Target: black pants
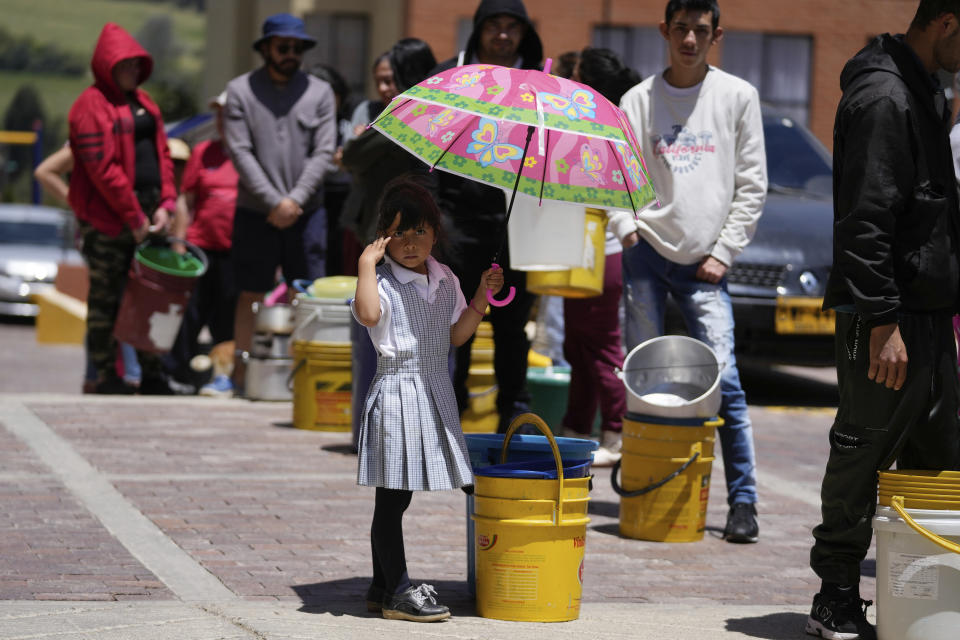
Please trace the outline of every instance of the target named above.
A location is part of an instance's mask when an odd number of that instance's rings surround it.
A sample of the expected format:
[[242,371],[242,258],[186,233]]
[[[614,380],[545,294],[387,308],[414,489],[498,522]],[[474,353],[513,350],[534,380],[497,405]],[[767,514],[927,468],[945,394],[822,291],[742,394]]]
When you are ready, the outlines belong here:
[[837,313],[836,356],[840,401],[837,416],[829,434],[831,449],[821,490],[822,523],[813,530],[815,543],[811,551],[811,567],[823,581],[842,584],[859,584],[861,562],[868,552],[872,536],[872,521],[877,501],[877,472],[888,469],[896,460],[898,469],[954,470],[960,468],[960,422],[958,418],[958,387],[957,356],[950,314],[900,314],[899,325],[908,358],[906,382],[898,392],[867,379],[869,356],[869,332],[857,314]]
[[382,589],[387,594],[395,594],[403,591],[411,586],[407,572],[402,527],[402,518],[412,499],[412,491],[388,489],[376,487],[374,516],[371,531],[371,541],[373,564],[373,587]]
[[208,326],[214,345],[233,339],[235,314],[238,293],[234,280],[234,271],[230,251],[204,250],[209,262],[206,272],[199,279],[190,297],[178,335],[170,352],[164,359],[164,363],[169,373],[182,381],[190,380],[189,361],[199,353],[198,336],[203,327]]

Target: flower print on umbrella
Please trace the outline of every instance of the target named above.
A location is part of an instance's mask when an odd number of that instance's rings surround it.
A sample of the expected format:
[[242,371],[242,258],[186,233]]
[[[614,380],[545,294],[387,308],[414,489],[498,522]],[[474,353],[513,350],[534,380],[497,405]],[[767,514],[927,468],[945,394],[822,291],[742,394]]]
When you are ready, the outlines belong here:
[[528,168],[532,168],[538,164],[538,161],[534,158],[529,156],[525,158],[524,163],[524,167]]
[[[446,131],[441,137],[441,141],[446,144],[453,140],[456,135],[453,131]],[[621,178],[621,184],[622,182],[622,176]]]
[[624,184],[624,178],[622,172],[619,170],[614,170],[611,175],[614,182],[620,185]]
[[436,75],[426,80],[426,84],[431,85],[436,85],[442,83],[445,79],[440,75]]
[[535,96],[528,91],[520,95],[521,100],[526,103],[533,103],[535,100]]
[[600,159],[599,154],[592,150],[588,144],[582,144],[580,152],[581,163],[580,166],[580,171],[583,175],[587,176],[597,184],[602,185],[606,182],[602,172],[604,166]]
[[487,88],[486,91],[487,95],[495,96],[501,93],[505,88],[501,85],[494,85]]
[[496,121],[488,118],[481,118],[478,127],[471,133],[472,141],[467,145],[466,152],[476,156],[481,166],[485,168],[495,163],[501,164],[507,161],[522,158],[523,150],[516,145],[498,142],[499,128]]
[[569,97],[547,92],[538,92],[537,96],[543,104],[567,116],[569,120],[588,119],[596,118],[596,109],[597,105],[593,93],[585,89],[576,89]]
[[429,107],[425,104],[422,103],[415,106],[411,111],[411,115],[416,117],[422,115],[427,112],[428,108]]
[[555,167],[558,172],[562,174],[567,174],[569,170],[570,166],[564,159],[560,158],[560,159],[555,160]]

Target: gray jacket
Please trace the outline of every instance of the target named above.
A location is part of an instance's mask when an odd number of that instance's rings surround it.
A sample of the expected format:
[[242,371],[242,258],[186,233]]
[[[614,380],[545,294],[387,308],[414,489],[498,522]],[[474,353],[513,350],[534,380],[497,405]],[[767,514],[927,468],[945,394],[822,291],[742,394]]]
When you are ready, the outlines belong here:
[[335,98],[330,86],[317,78],[298,71],[285,87],[277,88],[271,81],[265,67],[232,79],[228,84],[224,126],[227,146],[239,176],[237,206],[267,213],[285,197],[291,198],[307,211],[322,206],[323,195],[321,185],[325,173],[333,168],[333,155],[336,143]]

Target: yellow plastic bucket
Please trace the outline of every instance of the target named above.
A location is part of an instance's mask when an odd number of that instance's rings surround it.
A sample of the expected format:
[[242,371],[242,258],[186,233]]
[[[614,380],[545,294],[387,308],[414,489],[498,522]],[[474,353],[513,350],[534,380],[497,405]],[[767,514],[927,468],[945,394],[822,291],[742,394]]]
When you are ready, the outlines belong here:
[[648,416],[631,418],[629,413],[624,419],[622,456],[611,472],[611,484],[620,497],[620,533],[626,537],[661,542],[692,542],[701,540],[704,534],[716,428],[724,423],[719,419],[704,422],[680,421],[667,422]]
[[960,471],[932,471],[898,470],[879,473],[878,508],[872,524],[876,532],[877,566],[877,633],[881,640],[892,638],[935,640],[954,640],[960,625],[960,557]]
[[549,622],[569,621],[578,618],[581,600],[590,478],[565,479],[563,475],[563,465],[555,439],[546,424],[534,414],[522,414],[512,422],[504,438],[501,461],[505,461],[510,441],[517,429],[524,424],[533,424],[548,438],[557,468],[558,479],[542,479],[475,477],[475,512],[472,516],[475,528],[476,556],[476,592],[477,614],[483,617],[512,621]]
[[352,423],[352,356],[350,345],[327,344],[321,342],[293,341],[294,370],[293,376],[293,423],[296,428],[324,431],[350,431]]
[[527,281],[527,289],[534,294],[545,295],[553,295],[574,298],[586,298],[600,295],[603,291],[605,252],[606,214],[601,210],[587,207],[585,219],[584,258],[582,267],[556,271],[528,271],[526,275]]

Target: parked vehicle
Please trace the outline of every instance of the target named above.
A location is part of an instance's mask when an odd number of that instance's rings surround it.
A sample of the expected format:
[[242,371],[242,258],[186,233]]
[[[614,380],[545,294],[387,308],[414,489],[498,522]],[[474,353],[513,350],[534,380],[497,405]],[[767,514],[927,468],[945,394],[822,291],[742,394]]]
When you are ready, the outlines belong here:
[[[734,311],[737,357],[751,362],[808,365],[832,365],[834,360],[833,341],[834,313],[820,310],[832,259],[832,158],[822,144],[804,126],[764,104],[763,118],[769,182],[768,196],[754,238],[728,271],[728,283]],[[683,327],[677,312],[668,315],[668,331]]]
[[75,247],[75,224],[73,215],[67,211],[52,207],[27,204],[0,204],[0,315],[29,317],[37,315],[38,307],[32,301],[32,296],[46,288],[53,287],[59,263],[83,264],[82,256]]

